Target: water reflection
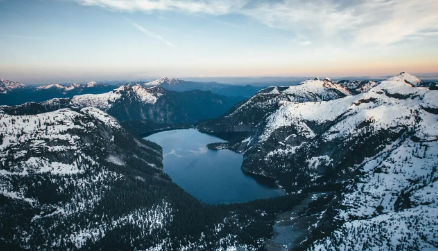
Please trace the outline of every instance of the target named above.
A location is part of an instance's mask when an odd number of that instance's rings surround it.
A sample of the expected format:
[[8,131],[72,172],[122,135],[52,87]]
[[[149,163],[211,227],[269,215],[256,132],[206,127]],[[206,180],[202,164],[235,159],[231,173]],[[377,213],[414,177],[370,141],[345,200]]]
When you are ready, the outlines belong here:
[[242,155],[236,153],[228,150],[222,150],[216,151],[207,149],[206,145],[210,143],[223,141],[215,137],[201,133],[194,129],[186,129],[161,132],[149,136],[145,138],[162,146],[164,158],[163,162],[164,166],[164,170],[172,179],[177,184],[195,197],[206,203],[212,204],[242,202],[263,198],[273,197],[285,194],[280,190],[274,189],[264,185],[259,184],[254,178],[244,174],[241,169],[242,159]]

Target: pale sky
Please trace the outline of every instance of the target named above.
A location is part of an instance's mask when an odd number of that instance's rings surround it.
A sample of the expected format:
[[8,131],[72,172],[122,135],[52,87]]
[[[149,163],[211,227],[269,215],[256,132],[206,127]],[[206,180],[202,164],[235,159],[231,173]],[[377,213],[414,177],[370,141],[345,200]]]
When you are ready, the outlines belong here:
[[347,76],[371,76],[394,75],[404,70],[414,74],[438,73],[438,0],[370,0],[366,1],[336,0],[215,0],[0,0],[0,78],[30,83],[82,81],[87,80],[140,79],[164,76],[173,77],[300,76],[338,77]]

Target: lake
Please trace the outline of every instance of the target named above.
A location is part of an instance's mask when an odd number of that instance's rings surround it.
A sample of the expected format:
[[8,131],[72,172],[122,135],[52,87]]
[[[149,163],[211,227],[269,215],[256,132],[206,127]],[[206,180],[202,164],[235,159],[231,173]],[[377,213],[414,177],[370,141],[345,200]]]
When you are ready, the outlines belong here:
[[251,177],[244,174],[241,168],[243,159],[242,155],[229,150],[210,150],[206,148],[206,144],[217,142],[225,142],[213,136],[202,133],[194,129],[185,129],[160,132],[144,138],[160,145],[163,149],[163,158],[164,172],[170,176],[173,181],[193,196],[205,203],[211,204],[244,202],[259,199],[279,196],[284,195],[283,191],[261,184]]

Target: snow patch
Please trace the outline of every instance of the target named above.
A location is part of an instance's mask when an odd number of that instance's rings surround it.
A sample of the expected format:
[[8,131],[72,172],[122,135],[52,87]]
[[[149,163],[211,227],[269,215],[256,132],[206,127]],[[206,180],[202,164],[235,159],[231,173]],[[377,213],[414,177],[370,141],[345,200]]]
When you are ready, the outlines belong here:
[[106,160],[111,163],[112,163],[116,165],[123,166],[125,165],[125,163],[122,159],[118,157],[113,155],[109,155]]

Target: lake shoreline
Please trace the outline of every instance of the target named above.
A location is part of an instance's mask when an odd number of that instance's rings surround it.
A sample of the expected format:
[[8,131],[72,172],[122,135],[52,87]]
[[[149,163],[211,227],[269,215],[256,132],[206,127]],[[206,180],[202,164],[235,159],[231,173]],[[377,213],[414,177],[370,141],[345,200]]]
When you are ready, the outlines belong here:
[[[208,204],[225,204],[241,203],[259,199],[263,199],[285,195],[286,193],[278,187],[275,180],[267,177],[246,172],[242,169],[243,157],[240,153],[228,149],[214,150],[207,149],[207,145],[213,143],[218,143],[221,139],[211,135],[203,133],[194,128],[188,129],[166,130],[149,135],[145,139],[158,144],[163,148],[163,171],[169,175],[173,181],[190,194],[201,201]],[[219,144],[226,144],[225,140]]]

